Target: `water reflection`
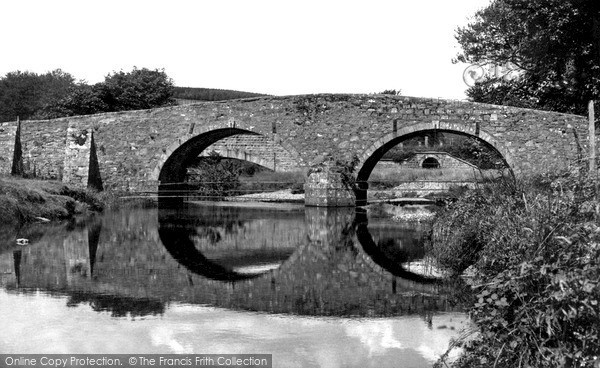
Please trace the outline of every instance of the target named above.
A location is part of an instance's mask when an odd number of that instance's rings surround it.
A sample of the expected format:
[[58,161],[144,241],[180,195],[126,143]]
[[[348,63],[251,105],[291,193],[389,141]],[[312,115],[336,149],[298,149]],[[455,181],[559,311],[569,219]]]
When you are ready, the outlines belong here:
[[[395,361],[423,368],[445,350],[448,340],[458,332],[446,327],[459,328],[466,320],[453,287],[434,278],[411,272],[402,265],[424,256],[420,239],[426,228],[396,226],[381,219],[368,219],[364,213],[351,208],[332,209],[285,206],[274,208],[258,208],[212,204],[190,206],[178,209],[130,209],[48,228],[42,234],[36,229],[29,246],[14,245],[14,237],[0,241],[0,290],[0,312],[10,323],[6,325],[9,333],[0,338],[0,351],[38,352],[46,333],[27,340],[20,331],[44,326],[56,333],[63,349],[52,343],[49,352],[165,352],[230,353],[231,346],[246,347],[245,351],[273,352],[275,361],[299,359],[303,366],[387,366]],[[88,350],[77,348],[84,332],[78,323],[70,323],[73,314],[96,332],[85,338],[95,342]],[[145,320],[146,324],[123,324],[123,330],[113,328],[106,318],[122,320]],[[240,345],[241,335],[246,343]]]
[[[136,310],[128,299],[140,300],[140,306],[151,300],[163,303],[174,301],[197,304],[207,304],[232,309],[328,316],[393,316],[417,313],[422,314],[461,309],[455,303],[453,289],[437,279],[413,273],[403,268],[402,263],[423,256],[416,243],[420,232],[386,230],[387,225],[374,221],[369,222],[363,213],[356,214],[353,208],[334,209],[294,207],[275,209],[246,208],[217,205],[193,205],[180,210],[130,210],[88,220],[74,225],[66,232],[53,232],[27,247],[2,255],[11,256],[13,280],[3,277],[5,288],[39,289],[72,295],[75,302],[88,301],[100,310],[108,310],[112,299],[115,315],[122,315],[128,307],[133,315],[143,315],[146,306]],[[93,293],[120,297],[99,299],[90,298]]]
[[[381,221],[372,225],[370,230],[369,222],[365,212],[359,212],[356,217],[355,223],[358,242],[366,254],[377,264],[393,275],[403,279],[413,281],[422,284],[438,284],[442,281],[434,277],[415,273],[402,267],[404,263],[421,259],[425,256],[424,246],[423,245],[425,228],[420,224],[395,224],[391,222]],[[371,232],[375,232],[376,236],[372,236]]]
[[182,265],[194,273],[214,280],[231,281],[250,279],[277,268],[304,242],[306,237],[302,206],[276,210],[252,209],[212,204],[202,206],[194,205],[177,209],[161,209],[158,214],[159,218],[159,235],[162,243],[170,254]]

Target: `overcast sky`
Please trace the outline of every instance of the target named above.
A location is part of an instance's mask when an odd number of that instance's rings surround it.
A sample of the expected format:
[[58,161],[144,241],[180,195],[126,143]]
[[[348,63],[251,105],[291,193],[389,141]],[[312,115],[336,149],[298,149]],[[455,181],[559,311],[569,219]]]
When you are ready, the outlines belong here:
[[456,27],[466,24],[475,11],[486,6],[490,0],[389,0],[351,1],[305,0],[301,1],[269,0],[162,0],[105,0],[101,1],[61,0],[5,0],[0,2],[2,45],[3,52],[0,61],[0,76],[17,69],[41,73],[58,68],[90,83],[100,82],[111,71],[130,71],[133,67],[162,68],[180,86],[232,89],[278,95],[321,93],[371,93],[391,89],[402,89],[402,95],[451,98],[464,98],[465,85],[462,75],[466,65],[452,65],[451,60],[459,50],[453,34]]

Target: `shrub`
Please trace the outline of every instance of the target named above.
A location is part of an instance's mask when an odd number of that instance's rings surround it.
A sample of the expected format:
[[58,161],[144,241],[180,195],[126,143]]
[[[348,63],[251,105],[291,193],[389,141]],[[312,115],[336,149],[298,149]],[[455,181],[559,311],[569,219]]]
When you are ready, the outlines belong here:
[[469,192],[445,210],[435,223],[430,247],[440,264],[456,273],[474,264],[477,287],[473,287],[477,295],[470,314],[478,329],[477,337],[464,345],[464,353],[454,366],[463,367],[592,367],[600,353],[600,320],[598,302],[600,298],[599,278],[600,242],[600,228],[595,221],[594,184],[568,175],[541,178],[516,186],[495,186]]
[[211,152],[210,156],[199,159],[194,166],[188,169],[188,181],[192,184],[192,189],[196,195],[203,197],[221,197],[235,195],[239,193],[236,191],[240,185],[239,179],[242,169],[240,162],[236,160],[224,159],[217,153]]

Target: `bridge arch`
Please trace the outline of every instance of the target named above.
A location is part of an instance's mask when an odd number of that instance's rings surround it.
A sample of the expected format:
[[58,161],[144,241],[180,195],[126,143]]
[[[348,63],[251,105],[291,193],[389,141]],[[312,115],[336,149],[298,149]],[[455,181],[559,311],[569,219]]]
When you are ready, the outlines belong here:
[[[260,135],[262,134],[247,129],[235,128],[217,128],[219,129],[206,130],[199,134],[188,134],[179,138],[169,146],[159,160],[151,176],[151,180],[157,180],[161,185],[173,183],[180,183],[184,181],[186,174],[186,170],[192,160],[196,159],[203,151],[215,143],[222,139],[236,135]],[[303,166],[303,162],[301,158],[291,146],[280,140],[274,142],[279,145],[293,157],[297,160],[299,168]],[[253,160],[253,157],[246,156],[245,158],[233,157],[247,160],[269,168],[265,163],[258,159]]]
[[513,169],[514,161],[511,154],[505,145],[499,140],[491,134],[476,127],[474,128],[460,123],[447,122],[420,123],[403,127],[382,137],[376,141],[359,156],[357,166],[359,170],[356,177],[357,186],[356,197],[357,205],[362,205],[366,204],[368,186],[367,182],[372,171],[387,151],[402,141],[423,133],[438,132],[442,132],[452,133],[475,138],[483,142],[488,147],[498,152],[502,158],[506,167],[508,168],[511,177],[514,178],[514,174]]
[[277,168],[273,161],[268,161],[264,158],[242,150],[215,149],[210,148],[201,154],[202,157],[208,156],[211,152],[215,152],[220,156],[224,158],[229,158],[244,161],[250,162],[268,169],[273,171]]

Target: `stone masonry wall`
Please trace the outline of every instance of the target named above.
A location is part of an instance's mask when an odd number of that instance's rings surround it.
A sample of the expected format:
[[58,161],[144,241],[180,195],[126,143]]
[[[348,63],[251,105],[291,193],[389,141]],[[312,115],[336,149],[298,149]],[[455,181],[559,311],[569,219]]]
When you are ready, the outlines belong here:
[[473,165],[468,162],[461,159],[455,157],[447,153],[443,152],[422,152],[414,154],[414,156],[403,162],[401,164],[402,167],[413,168],[422,168],[423,161],[428,158],[433,158],[437,160],[440,165],[440,169],[450,169],[464,170],[469,171],[478,170],[477,166]]
[[70,126],[67,130],[67,136],[65,154],[65,164],[63,174],[63,181],[82,187],[86,187],[88,183],[92,135],[92,129],[81,130]]
[[23,164],[26,175],[46,179],[50,179],[61,180],[64,167],[66,144],[68,121],[65,119],[55,119],[57,120],[34,121],[21,121],[21,136]]
[[15,140],[17,131],[17,122],[6,122],[4,123],[0,123],[0,174],[10,174],[12,167],[15,144]]
[[259,135],[237,135],[222,139],[204,150],[201,155],[206,156],[215,151],[224,157],[235,158],[255,163],[278,172],[287,172],[301,170],[295,158],[279,145],[275,143],[267,137]]

